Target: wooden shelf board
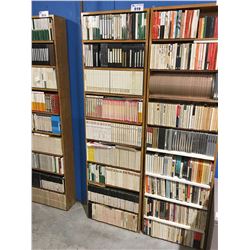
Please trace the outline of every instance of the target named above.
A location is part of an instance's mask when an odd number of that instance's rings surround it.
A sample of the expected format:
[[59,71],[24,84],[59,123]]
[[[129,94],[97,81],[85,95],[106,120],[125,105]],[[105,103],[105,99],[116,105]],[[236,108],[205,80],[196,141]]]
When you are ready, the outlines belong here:
[[55,113],[48,112],[44,111],[38,111],[32,110],[32,113],[38,114],[51,115],[60,115],[60,112],[59,114]]
[[181,101],[201,103],[205,103],[218,104],[218,99],[211,99],[195,97],[183,96],[174,96],[168,95],[170,96],[165,95],[149,94],[149,99],[153,99],[164,100],[169,101],[167,100],[174,101]]
[[141,40],[137,39],[138,40],[128,40],[130,39],[124,40],[121,39],[117,40],[103,39],[101,40],[82,40],[82,43],[89,43],[87,44],[91,43],[89,44],[94,43],[145,43],[146,41],[145,39]]
[[138,126],[142,126],[142,122],[136,122],[128,121],[124,121],[112,119],[102,118],[98,117],[94,117],[86,116],[85,119],[87,120],[91,120],[100,121],[109,122],[123,124],[134,125]]
[[183,70],[171,69],[173,70],[167,69],[150,69],[150,72],[157,72],[172,73],[193,73],[206,74],[204,73],[209,74],[207,73],[212,74],[219,72],[217,71],[219,70]]
[[32,40],[32,43],[38,44],[43,43],[43,44],[46,43],[44,44],[49,43],[54,43],[54,41],[52,40]]
[[63,135],[59,134],[55,134],[50,132],[43,131],[40,131],[32,130],[32,133],[42,134],[56,137],[60,137]]
[[111,142],[107,141],[99,140],[87,138],[86,140],[89,141],[99,142],[104,144],[113,145],[123,146],[126,147],[138,149],[141,149],[141,146],[139,146],[127,144],[115,142]]
[[109,70],[116,71],[114,70],[119,71],[142,71],[145,69],[143,68],[135,68],[119,67],[98,67],[84,66],[83,70],[84,68],[84,70],[88,69],[95,70]]
[[108,164],[98,162],[92,161],[87,160],[88,163],[91,163],[105,166],[109,167],[123,170],[130,171],[138,173],[140,173],[140,170],[136,170],[128,168],[125,168],[121,167]]
[[182,228],[188,230],[194,231],[195,232],[204,233],[204,230],[197,229],[193,228],[192,227],[187,225],[174,222],[168,220],[162,219],[152,216],[148,216],[144,215],[144,219],[146,219],[158,222],[164,224],[176,227]]
[[88,184],[91,185],[93,185],[104,188],[107,187],[116,188],[124,190],[131,192],[134,192],[139,193],[139,191],[137,191],[130,189],[121,187],[108,184],[105,183],[105,184],[100,183],[92,181],[89,181],[88,179]]
[[51,92],[58,92],[58,89],[54,89],[44,88],[32,87],[32,90],[35,91]]
[[138,212],[136,213],[129,210],[122,209],[114,206],[109,205],[94,201],[88,200],[89,203],[93,203],[97,204],[111,208],[112,208],[123,211],[134,214],[136,214],[137,216]]
[[207,208],[203,206],[196,204],[182,201],[170,198],[165,197],[158,195],[154,194],[150,194],[145,192],[145,196],[148,197],[157,199],[162,200],[169,202],[174,203],[181,205],[182,205],[195,208],[205,210],[207,210]]
[[177,127],[172,127],[163,125],[151,124],[147,124],[147,126],[152,127],[159,127],[173,129],[186,131],[199,132],[207,133],[216,134],[219,132],[217,131],[204,130],[196,129],[183,128]]
[[51,68],[56,69],[56,66],[50,65],[32,65],[32,67],[37,68]]
[[94,95],[113,97],[119,97],[131,99],[138,100],[142,100],[143,98],[143,96],[137,95],[120,94],[116,93],[111,93],[101,92],[85,91],[85,95]]
[[182,5],[166,6],[161,6],[152,8],[152,11],[159,11],[170,10],[174,10],[191,9],[198,9],[196,8],[203,9],[208,9],[208,10],[212,9],[216,9],[219,7],[215,4],[217,3],[206,3],[204,4],[190,4]]
[[60,176],[64,176],[64,174],[57,173],[45,170],[42,169],[32,168],[32,172],[33,170],[36,171],[49,174]]
[[163,153],[172,155],[176,155],[188,157],[193,158],[206,160],[210,161],[214,161],[214,157],[213,156],[201,155],[203,154],[190,153],[179,151],[166,150],[162,149],[147,147],[147,151],[159,153]]
[[177,176],[174,177],[158,174],[146,172],[145,175],[149,176],[163,179],[171,181],[180,183],[190,185],[195,186],[206,189],[210,189],[210,186],[206,184],[198,183],[187,180],[182,178],[178,178]]
[[34,153],[43,154],[47,155],[54,156],[62,157],[64,155],[50,153],[46,152],[39,151],[33,150],[31,151]]
[[218,38],[170,38],[166,39],[152,39],[152,43],[165,43],[172,42],[176,43],[181,42],[217,42],[218,40]]
[[32,19],[37,19],[50,18],[54,18],[55,15],[50,14],[48,17],[42,17],[36,16],[32,16]]

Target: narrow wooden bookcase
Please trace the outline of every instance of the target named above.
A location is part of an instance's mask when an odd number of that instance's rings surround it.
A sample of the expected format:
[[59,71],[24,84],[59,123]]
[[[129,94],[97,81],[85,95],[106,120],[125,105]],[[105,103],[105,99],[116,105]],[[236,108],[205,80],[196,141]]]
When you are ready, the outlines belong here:
[[[144,52],[143,67],[114,67],[110,65],[103,67],[88,66],[84,62],[84,80],[85,120],[85,128],[88,129],[87,122],[91,121],[98,122],[109,122],[109,124],[118,124],[118,126],[128,126],[141,127],[140,145],[134,145],[131,143],[117,142],[91,138],[91,134],[86,131],[86,161],[88,200],[88,214],[89,218],[137,232],[141,230],[141,212],[142,208],[143,176],[144,145],[145,141],[144,133],[145,127],[144,118],[145,114],[146,102],[147,53],[148,43],[149,9],[145,9],[141,12],[132,12],[129,10],[121,10],[81,13],[82,30],[83,40],[83,62],[86,58],[84,46],[88,45],[105,44],[119,46],[129,46],[137,44],[144,44]],[[115,18],[120,15],[125,14],[129,16],[136,13],[140,13],[137,19],[142,18],[141,13],[146,16],[144,23],[145,27],[145,36],[141,39],[129,39],[124,35],[117,40],[114,36],[109,39],[85,39],[87,30],[84,30],[86,20],[90,17],[94,17],[91,22],[90,26],[96,27],[95,18],[100,18],[100,24],[103,33],[108,31],[104,29],[112,29],[111,26],[105,26],[106,19],[114,18],[112,22],[116,22]],[[142,72],[142,94],[125,93],[114,91],[86,90],[86,70],[93,70],[92,75],[94,76],[96,72],[107,71],[111,74],[118,72],[128,74],[133,74],[138,72]],[[141,121],[132,121],[123,119],[113,119],[96,115],[87,115],[88,106],[87,101],[90,96],[97,96],[106,99],[124,101],[140,101],[142,105]],[[135,162],[130,162],[127,157],[126,162],[127,166],[115,164],[108,164],[91,159],[89,159],[92,149],[87,147],[88,143],[98,143],[103,146],[107,146],[132,150],[140,151],[139,165],[137,169],[131,169]],[[89,164],[96,164],[95,166],[103,167],[106,171],[107,167],[111,167],[115,171],[121,171],[122,175],[127,172],[133,175],[139,176],[138,191],[132,190],[132,188],[125,188],[119,182],[117,186],[106,182],[112,182],[112,177],[105,176],[105,182],[100,184],[100,180],[92,181],[89,180]],[[90,188],[93,196],[101,194],[110,200],[101,202],[90,197]],[[95,215],[93,211],[93,206],[101,206],[104,214],[100,215],[101,212],[96,210],[99,215]],[[120,86],[124,79],[120,76],[115,83]],[[128,201],[135,207],[133,211],[125,205]],[[118,222],[114,220],[115,215],[121,216]],[[97,193],[93,193],[93,188],[101,188]],[[117,106],[113,111],[117,113],[120,109]],[[112,155],[107,152],[107,158],[111,159]],[[127,187],[132,187],[132,180],[130,184],[126,183]],[[131,134],[123,134],[123,139]],[[136,201],[128,198],[128,197],[136,197]],[[112,205],[111,202],[111,197],[114,202]],[[117,27],[113,26],[115,31]],[[125,113],[124,109],[121,113]],[[116,150],[116,158],[118,154]],[[128,178],[127,182],[131,181]],[[124,61],[125,56],[122,57]]]
[[[166,88],[162,83],[160,93],[153,93],[150,90],[150,81],[153,76],[161,75],[162,78],[177,75],[183,75],[184,77],[193,76],[214,76],[218,73],[217,69],[210,70],[168,69],[163,67],[157,68],[150,67],[152,48],[153,44],[196,43],[212,42],[217,43],[217,38],[162,38],[153,39],[153,24],[156,12],[174,11],[181,10],[185,13],[185,10],[200,10],[200,17],[207,16],[218,16],[218,8],[216,4],[196,4],[192,5],[186,5],[162,7],[151,8],[150,23],[148,56],[147,93],[147,105],[145,117],[145,121],[146,126],[145,133],[144,186],[142,220],[142,231],[146,234],[150,236],[167,240],[197,248],[206,248],[211,204],[212,202],[214,177],[217,153],[217,143],[214,155],[199,154],[175,150],[168,150],[148,145],[148,129],[155,128],[175,129],[176,131],[201,132],[217,135],[217,131],[209,131],[196,129],[182,128],[176,126],[170,126],[148,123],[148,116],[150,112],[149,107],[150,102],[165,104],[196,105],[211,107],[218,107],[218,99],[212,97],[206,97],[192,96],[175,93],[161,92]],[[158,156],[183,157],[190,160],[206,161],[208,163],[213,163],[212,167],[211,182],[206,184],[196,181],[192,181],[187,178],[180,178],[174,174],[172,176],[167,173],[154,173],[159,170],[155,169],[155,162],[151,163],[151,171],[147,171],[147,154],[153,154]],[[207,206],[186,201],[187,195],[184,200],[176,199],[181,196],[171,198],[167,197],[167,189],[162,193],[166,196],[160,195],[153,190],[152,193],[148,192],[148,177],[171,182],[171,185],[189,185],[189,190],[194,187],[198,188],[201,193],[201,189],[210,190],[210,192]],[[182,207],[186,213],[189,208],[199,211],[207,211],[207,216],[205,216],[205,226],[198,229],[197,225],[179,222],[180,216],[180,209],[177,215],[177,206]],[[176,218],[172,217],[168,213],[171,205],[174,209],[173,216],[179,216],[176,223]],[[152,203],[147,204],[147,199],[152,199]],[[166,87],[168,83],[169,79],[164,82]],[[210,122],[208,118],[204,124]],[[173,170],[173,161],[171,160],[172,168]],[[202,234],[203,236],[196,234],[196,232]],[[162,163],[164,167],[166,167],[165,163]],[[150,209],[155,211],[150,213]],[[190,236],[190,231],[194,232]],[[193,241],[189,237],[194,237]],[[164,188],[167,184],[165,181]],[[158,25],[162,25],[159,21]],[[155,60],[160,60],[160,57]],[[179,86],[180,90],[183,87]]]
[[[51,132],[52,128],[43,130],[44,129],[37,129],[34,124],[33,115],[32,118],[33,124],[32,135],[43,136],[47,138],[56,138],[60,140],[60,146],[61,154],[53,153],[53,149],[47,150],[50,145],[44,145],[43,150],[34,150],[34,141],[32,141],[32,154],[39,154],[38,158],[39,166],[34,168],[35,164],[33,157],[32,159],[32,201],[65,210],[68,210],[75,202],[74,162],[73,151],[72,126],[70,94],[70,87],[68,67],[67,42],[66,22],[64,18],[50,14],[49,17],[43,18],[49,20],[50,28],[39,32],[43,36],[45,31],[49,30],[50,36],[49,40],[46,40],[42,37],[34,37],[31,44],[44,45],[51,44],[53,47],[54,62],[49,65],[43,64],[32,64],[32,69],[37,69],[42,72],[40,76],[38,74],[34,77],[39,79],[32,80],[32,93],[49,94],[58,95],[59,103],[59,112],[55,114],[59,117],[59,123],[55,125],[60,128],[60,133]],[[38,81],[40,85],[43,81],[47,82],[52,81],[45,72],[44,69],[53,69],[54,83],[56,87],[51,88],[45,84],[41,87],[36,85],[35,81]],[[51,128],[53,125],[52,120],[53,112],[34,110],[32,106],[32,114],[44,116],[51,119]],[[62,183],[62,190],[58,191],[55,183],[49,178],[59,178]],[[51,163],[42,161],[39,157],[50,157],[54,169],[45,170]],[[34,179],[33,174],[42,175],[46,175],[38,178],[37,185],[33,185]],[[37,16],[33,16],[32,19],[33,24],[39,20],[44,19]],[[44,177],[47,182],[45,186],[41,185]],[[39,143],[39,138],[36,142],[36,148]],[[61,161],[56,163],[55,157]],[[38,30],[42,29],[40,28],[38,23]],[[45,100],[43,105],[47,105]]]

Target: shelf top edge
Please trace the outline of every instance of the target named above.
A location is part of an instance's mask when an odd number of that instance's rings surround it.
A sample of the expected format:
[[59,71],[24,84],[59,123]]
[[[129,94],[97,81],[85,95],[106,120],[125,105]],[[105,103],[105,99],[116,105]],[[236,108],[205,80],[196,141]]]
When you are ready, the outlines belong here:
[[85,43],[89,44],[90,43],[146,43],[146,39],[119,39],[103,39],[99,40],[82,40],[83,45]]
[[32,19],[38,19],[49,18],[53,18],[57,16],[52,14],[51,14],[50,13],[48,17],[46,17],[32,16]]
[[214,3],[197,4],[178,5],[168,6],[164,6],[152,7],[152,12],[156,11],[167,10],[172,10],[185,9],[189,9],[200,8],[200,9],[204,8],[204,9],[213,7],[215,8],[219,7],[218,6],[216,2]]
[[150,9],[151,8],[146,8],[142,11],[131,11],[130,9],[124,10],[106,10],[102,11],[90,12],[81,12],[81,16],[89,16],[107,14],[115,14],[132,13],[149,13]]

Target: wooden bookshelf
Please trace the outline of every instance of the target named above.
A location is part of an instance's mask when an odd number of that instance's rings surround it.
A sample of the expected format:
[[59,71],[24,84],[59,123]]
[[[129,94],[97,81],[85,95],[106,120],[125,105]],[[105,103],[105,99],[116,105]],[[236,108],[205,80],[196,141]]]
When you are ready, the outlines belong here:
[[[31,169],[34,171],[53,176],[63,177],[64,183],[64,193],[60,193],[40,187],[32,187],[32,200],[35,202],[62,209],[67,211],[75,202],[75,192],[74,169],[73,144],[72,133],[71,105],[70,98],[70,88],[68,64],[67,43],[66,26],[66,22],[64,18],[58,16],[50,15],[49,17],[52,21],[52,40],[38,40],[32,41],[33,44],[53,44],[55,61],[55,66],[45,65],[32,65],[33,68],[50,68],[55,69],[57,89],[52,89],[32,87],[32,91],[40,91],[45,93],[58,94],[59,96],[59,100],[61,131],[62,131],[60,135],[44,131],[32,131],[33,133],[40,134],[59,139],[61,138],[61,145],[63,154],[61,155],[39,151],[32,150],[33,153],[41,154],[50,156],[63,157],[64,174],[53,173],[42,169]],[[54,114],[52,113],[46,112],[32,111],[32,113],[49,116]],[[38,17],[33,15],[32,19],[41,19]]]
[[[139,232],[141,228],[142,195],[143,189],[143,168],[144,156],[145,132],[144,134],[145,127],[144,118],[146,110],[147,69],[148,54],[147,50],[148,46],[148,39],[149,25],[150,9],[144,9],[143,13],[147,14],[146,15],[146,22],[145,39],[129,39],[125,40],[123,39],[113,40],[108,39],[98,40],[89,40],[83,39],[81,44],[98,44],[107,43],[111,44],[113,43],[117,45],[120,44],[144,44],[144,67],[142,68],[131,67],[127,68],[123,67],[94,67],[84,66],[83,71],[88,69],[95,70],[125,71],[128,72],[143,72],[143,95],[134,95],[118,93],[108,93],[89,91],[85,90],[84,95],[84,99],[86,100],[86,96],[90,95],[94,95],[98,96],[119,98],[122,100],[127,100],[142,101],[142,118],[143,122],[139,122],[119,121],[114,119],[92,118],[94,117],[85,116],[85,122],[90,119],[97,121],[105,121],[115,123],[119,123],[129,125],[136,125],[142,128],[141,142],[141,146],[135,146],[122,143],[110,142],[99,140],[93,140],[86,137],[86,143],[96,141],[94,142],[102,143],[108,145],[113,145],[131,148],[136,149],[141,151],[140,164],[140,169],[139,171],[128,168],[126,169],[114,166],[111,166],[110,167],[133,172],[140,174],[139,192],[137,192],[139,197],[139,207],[137,215],[138,216],[137,227],[137,232]],[[116,10],[112,11],[107,11],[93,12],[81,13],[81,16],[97,16],[111,14],[121,14],[134,13],[129,10]],[[120,189],[121,188],[105,184],[100,186],[104,187],[103,188],[107,187],[116,188]],[[97,183],[89,182],[87,179],[86,182],[92,185],[100,185]],[[91,161],[87,160],[86,165]],[[86,103],[85,105],[85,115],[86,113]],[[105,164],[99,164],[105,166],[109,166]],[[88,176],[88,173],[85,175]]]
[[[147,208],[145,203],[142,210],[142,231],[151,236],[148,232],[144,231],[144,219],[148,222],[157,223],[168,226],[201,233],[204,238],[204,244],[201,243],[201,248],[206,250],[208,228],[213,192],[213,188],[215,168],[213,170],[212,182],[208,184],[204,184],[177,177],[178,176],[170,176],[159,174],[156,172],[147,171],[146,164],[146,153],[166,155],[186,157],[188,159],[192,159],[203,160],[209,163],[212,162],[214,167],[216,164],[217,152],[217,145],[213,156],[193,153],[155,148],[145,145],[145,149],[143,189],[144,190],[143,197],[178,205],[206,211],[206,227],[202,229],[197,230],[194,228],[184,224],[177,223],[171,220],[167,220],[152,216],[148,216],[146,211],[143,208]],[[183,96],[179,93],[175,95],[167,93],[163,94],[163,93],[150,92],[150,77],[159,75],[162,77],[170,75],[186,75],[187,77],[191,74],[198,77],[203,75],[214,76],[218,73],[218,70],[202,70],[158,69],[150,67],[151,57],[151,48],[157,44],[172,44],[191,43],[218,43],[218,38],[197,38],[178,38],[156,39],[153,38],[153,28],[154,12],[181,10],[183,11],[200,9],[200,17],[209,16],[218,16],[218,6],[215,4],[193,4],[191,5],[184,5],[160,7],[151,8],[150,21],[150,26],[148,39],[148,57],[147,88],[147,104],[150,102],[177,104],[189,104],[205,106],[218,107],[218,99],[188,96]],[[163,196],[147,192],[146,182],[149,177],[177,183],[181,185],[195,186],[197,188],[206,189],[209,193],[208,207],[202,205]],[[145,139],[147,135],[146,132],[148,127],[161,128],[169,128],[182,131],[186,130],[188,132],[203,132],[217,135],[218,131],[204,131],[156,125],[149,125],[147,117],[149,111],[147,106],[144,123],[146,124]],[[155,233],[153,237],[169,240],[166,236],[161,236],[157,237]],[[161,87],[163,90],[164,86],[162,83]],[[186,245],[183,241],[179,243]],[[152,223],[151,233],[153,229],[153,225]]]

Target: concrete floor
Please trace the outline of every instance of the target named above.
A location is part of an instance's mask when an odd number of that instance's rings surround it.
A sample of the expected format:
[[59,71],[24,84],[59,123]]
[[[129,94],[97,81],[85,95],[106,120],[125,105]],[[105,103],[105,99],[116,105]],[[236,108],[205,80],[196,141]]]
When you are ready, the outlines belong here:
[[89,219],[86,216],[85,212],[81,203],[77,203],[67,212],[40,204],[32,203],[32,249],[113,249],[154,249],[177,250],[189,250],[193,248],[185,247],[162,240],[153,238],[142,234],[132,232]]

